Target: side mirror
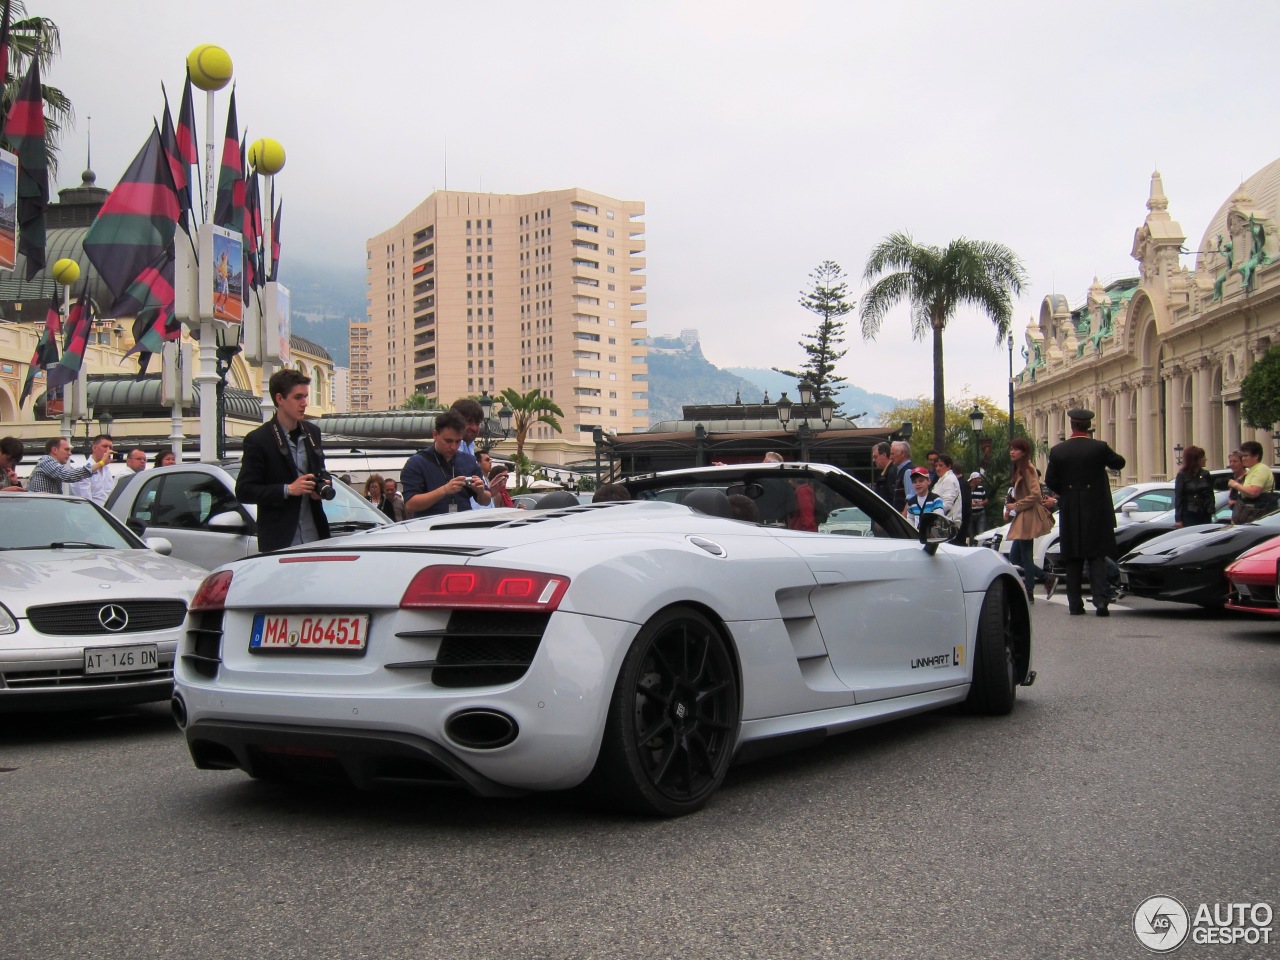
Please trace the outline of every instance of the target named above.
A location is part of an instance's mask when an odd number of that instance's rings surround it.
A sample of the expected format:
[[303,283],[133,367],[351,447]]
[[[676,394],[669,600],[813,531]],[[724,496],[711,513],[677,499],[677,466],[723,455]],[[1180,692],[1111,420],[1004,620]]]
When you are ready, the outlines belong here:
[[956,534],[958,530],[958,526],[943,515],[936,513],[925,513],[920,518],[920,540],[925,546],[926,552],[932,556],[940,544],[949,542]]
[[1121,508],[1121,513],[1126,516],[1132,515],[1134,513],[1138,512],[1139,507],[1137,503],[1132,501],[1124,504]]
[[158,537],[151,537],[145,538],[144,542],[149,550],[163,556],[170,556],[172,553],[172,542],[166,538]]
[[231,510],[214,516],[207,521],[207,529],[231,533],[240,533],[244,531],[247,525],[245,519],[238,512]]

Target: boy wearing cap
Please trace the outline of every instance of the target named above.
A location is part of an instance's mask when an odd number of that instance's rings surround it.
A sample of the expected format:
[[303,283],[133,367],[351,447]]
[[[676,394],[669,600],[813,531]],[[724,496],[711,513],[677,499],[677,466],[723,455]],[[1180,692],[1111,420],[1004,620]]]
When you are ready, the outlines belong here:
[[921,516],[926,513],[935,513],[945,515],[945,509],[941,497],[930,491],[930,474],[928,469],[922,466],[917,466],[910,469],[909,478],[914,491],[903,509],[903,516],[919,529]]

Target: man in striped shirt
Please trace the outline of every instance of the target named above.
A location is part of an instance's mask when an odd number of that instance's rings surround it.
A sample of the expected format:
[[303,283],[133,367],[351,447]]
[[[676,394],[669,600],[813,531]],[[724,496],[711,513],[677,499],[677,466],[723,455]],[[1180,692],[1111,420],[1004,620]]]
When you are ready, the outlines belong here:
[[68,439],[60,437],[46,441],[46,455],[40,458],[33,470],[27,485],[28,492],[62,494],[64,483],[86,479],[106,466],[106,462],[91,459],[86,463],[75,468],[68,465],[72,450]]

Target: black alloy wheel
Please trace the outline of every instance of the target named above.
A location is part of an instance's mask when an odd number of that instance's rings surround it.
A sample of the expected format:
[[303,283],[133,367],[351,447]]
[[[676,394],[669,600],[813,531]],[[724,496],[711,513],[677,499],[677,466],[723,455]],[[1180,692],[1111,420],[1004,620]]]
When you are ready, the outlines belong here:
[[625,659],[612,697],[603,741],[593,780],[614,805],[631,812],[676,817],[700,809],[722,782],[733,755],[740,723],[740,694],[732,655],[723,633],[706,617],[694,609],[677,607],[659,613],[642,628]]

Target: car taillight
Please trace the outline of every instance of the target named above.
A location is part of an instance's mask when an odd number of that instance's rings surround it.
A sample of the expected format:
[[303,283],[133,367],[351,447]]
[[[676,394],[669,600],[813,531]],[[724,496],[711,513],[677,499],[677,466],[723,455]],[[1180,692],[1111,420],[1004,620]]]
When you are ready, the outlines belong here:
[[558,575],[509,569],[459,565],[439,565],[425,568],[416,575],[408,586],[400,602],[400,608],[454,608],[458,607],[549,612],[556,610],[569,585],[569,579]]
[[189,606],[189,610],[193,611],[212,610],[223,610],[232,580],[232,571],[227,570],[212,574],[202,582]]

